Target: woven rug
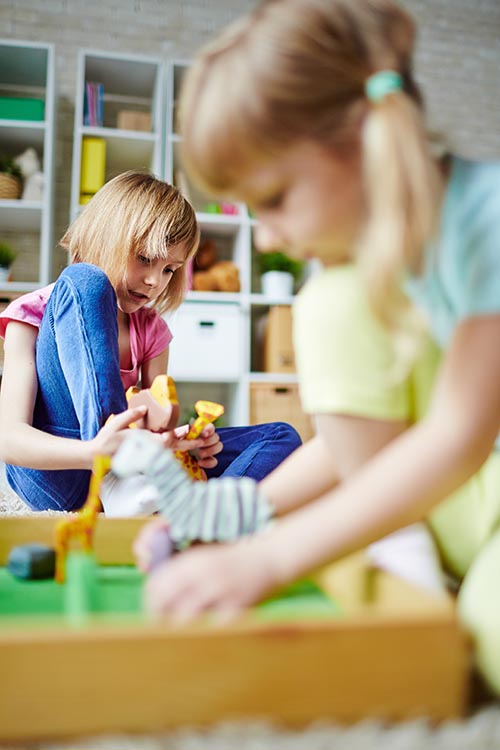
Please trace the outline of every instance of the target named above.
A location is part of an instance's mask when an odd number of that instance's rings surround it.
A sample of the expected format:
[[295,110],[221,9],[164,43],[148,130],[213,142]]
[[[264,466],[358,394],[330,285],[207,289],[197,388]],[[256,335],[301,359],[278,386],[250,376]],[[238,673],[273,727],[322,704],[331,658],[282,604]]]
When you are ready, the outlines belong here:
[[[29,744],[30,750],[60,750],[68,748],[74,750],[380,750],[500,750],[500,705],[481,696],[474,699],[474,705],[468,717],[457,721],[448,721],[436,726],[423,719],[391,725],[369,720],[347,727],[330,722],[317,722],[299,731],[260,722],[224,723],[208,728],[186,727],[174,732],[150,735],[118,735],[82,738],[68,742],[51,742]],[[6,483],[3,469],[0,465],[0,514],[26,514],[31,513],[22,502],[10,489]],[[12,747],[2,743],[0,726],[0,748]]]

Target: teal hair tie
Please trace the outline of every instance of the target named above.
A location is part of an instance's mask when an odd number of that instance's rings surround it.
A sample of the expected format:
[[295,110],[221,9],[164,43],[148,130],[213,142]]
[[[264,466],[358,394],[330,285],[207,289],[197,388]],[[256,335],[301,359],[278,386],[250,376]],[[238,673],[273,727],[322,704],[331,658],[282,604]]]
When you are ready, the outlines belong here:
[[383,70],[375,73],[367,78],[365,82],[365,92],[368,99],[373,102],[377,102],[384,98],[387,94],[402,90],[403,86],[403,80],[400,74],[391,70]]

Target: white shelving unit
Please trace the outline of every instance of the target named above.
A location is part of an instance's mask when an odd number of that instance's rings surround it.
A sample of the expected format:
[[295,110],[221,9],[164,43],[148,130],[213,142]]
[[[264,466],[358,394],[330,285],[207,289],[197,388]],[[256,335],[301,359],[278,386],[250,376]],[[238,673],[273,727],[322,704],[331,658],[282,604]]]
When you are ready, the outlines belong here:
[[260,322],[272,305],[292,305],[293,297],[279,299],[267,297],[260,292],[260,280],[255,267],[255,254],[252,244],[252,230],[256,221],[249,216],[246,205],[238,204],[236,215],[207,213],[206,208],[214,200],[212,196],[203,195],[190,184],[182,169],[180,151],[181,139],[176,127],[177,100],[183,76],[189,66],[189,61],[174,61],[168,67],[166,85],[165,179],[172,181],[185,193],[196,209],[203,239],[212,239],[216,243],[218,260],[231,260],[238,266],[241,286],[240,293],[208,292],[189,291],[185,304],[168,320],[175,336],[171,346],[169,371],[177,382],[181,403],[191,403],[200,398],[220,400],[226,405],[226,425],[250,424],[252,411],[251,396],[252,386],[256,383],[267,384],[291,393],[298,405],[297,377],[293,374],[263,372],[259,336]]
[[[82,142],[85,137],[103,138],[106,147],[105,181],[129,169],[148,169],[160,177],[163,173],[163,154],[162,143],[165,87],[164,82],[164,62],[158,58],[135,55],[128,55],[85,49],[79,52],[76,96],[70,217],[72,221],[81,209],[80,199]],[[84,100],[86,83],[103,83],[103,124],[97,127],[84,125]],[[151,122],[151,130],[131,130],[118,128],[118,114],[122,110],[149,114]]]
[[44,187],[42,201],[28,201],[21,198],[13,200],[0,199],[0,240],[12,245],[18,253],[12,272],[12,280],[0,284],[0,297],[10,297],[49,284],[51,273],[53,207],[54,132],[55,116],[54,65],[54,45],[23,41],[1,39],[0,44],[0,97],[31,98],[43,100],[43,119],[35,120],[0,119],[0,152],[7,157],[16,157],[29,147],[33,147],[37,153],[43,173]]

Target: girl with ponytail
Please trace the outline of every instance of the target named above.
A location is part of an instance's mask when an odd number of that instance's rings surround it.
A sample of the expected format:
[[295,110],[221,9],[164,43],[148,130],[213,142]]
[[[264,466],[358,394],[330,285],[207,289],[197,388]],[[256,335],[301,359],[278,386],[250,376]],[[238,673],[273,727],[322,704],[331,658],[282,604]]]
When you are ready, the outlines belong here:
[[[184,83],[180,106],[184,164],[198,185],[213,194],[244,200],[257,216],[256,241],[262,251],[281,247],[297,257],[318,257],[325,269],[307,282],[294,308],[295,341],[301,396],[305,410],[316,415],[317,435],[258,485],[276,520],[266,533],[216,548],[196,547],[155,569],[149,581],[149,601],[153,609],[188,616],[205,609],[238,610],[315,567],[367,546],[375,561],[404,569],[410,558],[418,567],[409,574],[425,585],[437,586],[438,572],[432,565],[432,549],[424,524],[431,526],[447,571],[463,582],[458,608],[479,642],[478,658],[491,684],[500,691],[500,659],[490,652],[500,625],[495,569],[500,560],[500,470],[500,252],[500,165],[437,156],[426,133],[421,97],[410,70],[415,28],[409,15],[390,0],[266,0],[246,18],[232,25],[198,55]],[[137,542],[139,558],[147,552],[147,538]]]

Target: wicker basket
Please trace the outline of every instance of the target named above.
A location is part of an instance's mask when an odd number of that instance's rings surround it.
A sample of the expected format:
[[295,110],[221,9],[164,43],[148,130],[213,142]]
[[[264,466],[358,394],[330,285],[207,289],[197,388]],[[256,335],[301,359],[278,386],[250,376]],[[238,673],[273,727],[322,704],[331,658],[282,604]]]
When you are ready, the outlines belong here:
[[21,192],[21,185],[19,179],[7,173],[2,172],[0,175],[0,199],[19,199]]

